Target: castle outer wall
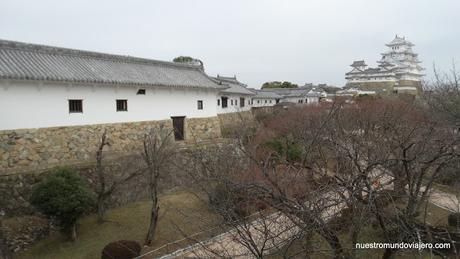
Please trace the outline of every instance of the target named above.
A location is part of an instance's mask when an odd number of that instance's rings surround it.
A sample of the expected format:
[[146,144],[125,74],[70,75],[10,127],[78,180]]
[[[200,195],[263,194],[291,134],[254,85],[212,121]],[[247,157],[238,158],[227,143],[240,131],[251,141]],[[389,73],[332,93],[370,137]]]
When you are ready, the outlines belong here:
[[401,80],[397,82],[388,81],[386,82],[363,82],[347,83],[346,88],[356,88],[363,91],[374,91],[378,94],[383,95],[407,94],[418,96],[422,93],[422,83],[419,81]]
[[[115,153],[130,153],[142,150],[142,142],[144,135],[154,128],[162,125],[166,128],[173,130],[172,116],[184,117],[184,133],[185,141],[200,141],[222,137],[216,106],[218,89],[189,88],[124,86],[104,85],[82,85],[55,82],[51,83],[32,81],[12,81],[0,80],[0,110],[2,111],[0,123],[0,175],[29,171],[37,171],[55,166],[76,164],[94,159],[96,150],[103,131],[107,130],[111,145],[105,148]],[[83,113],[69,113],[69,99],[83,99]],[[117,111],[116,99],[127,100],[127,111]],[[145,89],[145,94],[137,94],[139,89]],[[197,106],[198,101],[202,102],[202,110]]]
[[[145,134],[153,128],[163,127],[172,130],[172,119],[167,120],[133,122],[89,125],[32,129],[6,130],[0,132],[0,174],[4,175],[29,171],[38,171],[57,166],[70,165],[94,161],[96,152],[102,134],[105,129],[111,145],[106,147],[105,150],[112,153],[127,154],[142,151],[142,142]],[[220,125],[218,116],[203,118],[185,118],[185,142],[190,141],[192,142],[213,139],[221,137]]]
[[[218,91],[214,89],[159,87],[76,84],[63,83],[57,82],[51,83],[32,81],[0,81],[0,110],[2,111],[0,125],[0,130],[39,128],[99,124],[128,122],[162,120],[169,119],[174,116],[185,116],[189,118],[203,118],[217,116],[216,102]],[[69,113],[69,103],[70,99],[82,100],[83,108],[82,113]],[[127,111],[117,111],[116,100],[127,100]],[[199,100],[203,103],[202,109],[198,109],[197,104]],[[137,94],[140,89],[145,90],[145,94]]]

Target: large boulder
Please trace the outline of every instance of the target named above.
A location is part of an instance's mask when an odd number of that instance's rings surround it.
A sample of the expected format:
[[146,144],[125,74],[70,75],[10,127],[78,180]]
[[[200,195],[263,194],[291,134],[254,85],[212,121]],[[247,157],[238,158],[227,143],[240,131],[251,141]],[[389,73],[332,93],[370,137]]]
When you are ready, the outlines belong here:
[[138,242],[130,240],[120,240],[108,244],[105,246],[102,252],[102,259],[131,259],[136,257],[140,255],[141,250],[141,246]]

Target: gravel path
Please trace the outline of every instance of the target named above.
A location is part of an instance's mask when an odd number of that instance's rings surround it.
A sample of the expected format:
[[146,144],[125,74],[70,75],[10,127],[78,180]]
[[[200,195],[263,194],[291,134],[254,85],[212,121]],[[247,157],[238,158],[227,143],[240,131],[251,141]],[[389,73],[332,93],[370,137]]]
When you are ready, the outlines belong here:
[[[181,258],[237,258],[241,259],[246,258],[254,258],[237,233],[242,229],[235,229],[221,234],[204,242],[198,243],[162,257],[160,259]],[[283,240],[299,233],[299,230],[295,223],[288,217],[279,213],[274,213],[262,219],[257,219],[250,223],[250,227],[243,230],[250,231],[254,243],[259,247],[264,247],[268,250],[278,248],[283,246]],[[457,197],[453,194],[447,193],[433,188],[430,195],[429,202],[439,207],[454,212],[460,211],[460,203]],[[338,214],[345,206],[344,204],[334,204],[324,211],[322,217],[326,220]],[[379,174],[378,177],[382,186],[391,181],[392,177],[387,174]],[[333,196],[338,194],[330,191],[324,195],[324,199],[329,200],[334,200]],[[387,185],[392,188],[391,184]]]

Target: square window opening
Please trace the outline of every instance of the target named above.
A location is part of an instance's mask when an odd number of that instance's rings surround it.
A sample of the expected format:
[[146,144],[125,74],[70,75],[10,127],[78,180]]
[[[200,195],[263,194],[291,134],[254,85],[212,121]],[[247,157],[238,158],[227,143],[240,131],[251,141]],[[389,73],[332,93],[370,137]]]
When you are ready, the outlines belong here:
[[80,100],[72,99],[73,100],[68,100],[69,106],[69,113],[83,113],[82,105],[82,101],[84,100]]
[[116,109],[117,113],[119,111],[126,111],[128,110],[127,105],[127,100],[125,99],[121,100],[116,100]]

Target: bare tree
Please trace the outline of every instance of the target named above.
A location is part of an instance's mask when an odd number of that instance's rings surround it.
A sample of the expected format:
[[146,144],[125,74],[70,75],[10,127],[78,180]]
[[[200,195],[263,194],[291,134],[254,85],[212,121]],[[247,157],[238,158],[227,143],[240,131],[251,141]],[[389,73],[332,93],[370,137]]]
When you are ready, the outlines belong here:
[[425,97],[431,107],[436,114],[458,128],[460,127],[460,74],[456,67],[455,63],[453,61],[451,71],[448,73],[443,73],[437,70],[434,65],[434,73],[435,77],[433,81],[427,84]]
[[256,258],[265,258],[268,254],[276,253],[288,245],[288,241],[297,238],[298,228],[289,218],[267,207],[263,197],[258,196],[259,192],[250,190],[249,181],[240,181],[246,171],[249,160],[238,150],[239,140],[227,144],[201,148],[196,146],[188,153],[190,161],[187,165],[194,165],[184,169],[188,171],[195,184],[197,197],[203,196],[199,193],[206,193],[210,206],[214,212],[221,216],[221,220],[217,226],[223,233],[211,241],[201,242],[200,248],[182,255],[187,256],[203,257],[208,256],[226,258],[241,256],[250,256]]
[[[306,168],[288,151],[292,155],[280,154],[267,147],[263,134],[253,137],[261,142],[237,141],[231,146],[219,147],[215,150],[199,153],[191,164],[202,165],[198,169],[193,168],[192,174],[197,182],[210,197],[211,203],[223,219],[223,224],[233,230],[234,238],[248,253],[257,258],[263,258],[269,254],[284,251],[296,240],[308,233],[317,233],[327,241],[331,246],[336,258],[344,258],[345,254],[337,233],[328,223],[328,214],[334,214],[339,208],[338,197],[329,192],[335,188],[329,183],[325,182],[321,184],[322,175],[315,176],[312,168]],[[247,220],[247,214],[239,215],[243,206],[243,211],[250,212],[250,202],[264,204],[267,214],[249,214],[256,215],[256,219]],[[249,137],[246,130],[241,130],[243,140]],[[212,193],[210,189],[219,193]],[[272,137],[268,132],[267,136]]]
[[96,190],[97,198],[97,209],[98,223],[103,223],[105,218],[106,206],[107,201],[111,196],[119,187],[133,179],[143,174],[146,168],[140,167],[133,167],[127,168],[121,172],[117,172],[122,175],[110,175],[109,180],[107,178],[107,174],[104,166],[103,165],[103,151],[105,146],[109,146],[111,145],[107,137],[107,130],[104,128],[98,148],[96,152],[96,162],[97,186]]
[[143,155],[147,168],[147,178],[150,198],[152,203],[152,206],[150,218],[150,223],[145,240],[145,245],[151,245],[154,238],[160,209],[158,201],[158,192],[159,176],[163,173],[170,162],[172,162],[177,152],[177,148],[172,137],[173,130],[169,130],[163,127],[156,129],[152,129],[149,133],[145,135],[143,143],[144,148]]
[[[233,230],[234,238],[252,257],[261,258],[276,252],[287,256],[292,243],[301,238],[308,240],[307,236],[316,235],[329,245],[329,250],[321,250],[327,256],[335,258],[357,258],[358,254],[342,236],[343,230],[347,230],[353,245],[360,240],[361,231],[371,225],[378,227],[386,242],[454,242],[457,235],[428,225],[418,217],[431,193],[433,182],[458,160],[458,141],[452,128],[430,117],[425,107],[416,103],[393,99],[370,100],[364,100],[349,104],[338,102],[326,107],[293,108],[265,121],[255,134],[243,134],[245,141],[235,141],[232,148],[228,145],[206,152],[200,152],[192,158],[192,177],[208,196],[223,219],[222,224]],[[249,200],[261,201],[272,214],[264,214],[262,219],[268,219],[272,215],[276,218],[261,225],[263,231],[255,231],[257,221],[238,217],[235,212]],[[290,235],[274,235],[273,227],[284,218],[294,226]],[[216,256],[229,257],[232,253],[221,248],[212,250]],[[294,253],[316,253],[315,248],[311,243],[302,250]],[[397,251],[387,249],[382,258],[393,258]],[[221,191],[229,195],[216,195],[212,190]],[[271,242],[275,239],[280,241],[275,245]],[[443,251],[432,251],[439,254]]]
[[[353,204],[369,204],[372,212],[376,218],[388,242],[395,241],[415,242],[430,235],[420,236],[428,228],[417,219],[422,206],[429,197],[434,181],[451,165],[458,159],[458,141],[453,130],[444,123],[430,118],[427,111],[422,107],[412,103],[403,102],[399,100],[381,100],[368,103],[361,103],[340,109],[332,121],[334,125],[329,130],[327,137],[330,149],[328,153],[335,156],[334,160],[338,162],[337,170],[334,174],[338,184],[344,188],[346,194],[344,198],[348,208],[353,208]],[[402,205],[401,211],[395,205],[393,211],[389,214],[383,211],[384,204],[380,204],[378,197],[383,195],[398,200],[398,204]],[[376,177],[383,179],[382,185],[379,190],[372,185]],[[383,258],[389,258],[394,254],[395,250],[387,249]],[[388,190],[390,184],[394,185],[394,193]],[[399,231],[399,235],[394,235],[395,228]],[[350,198],[355,201],[350,204]]]

